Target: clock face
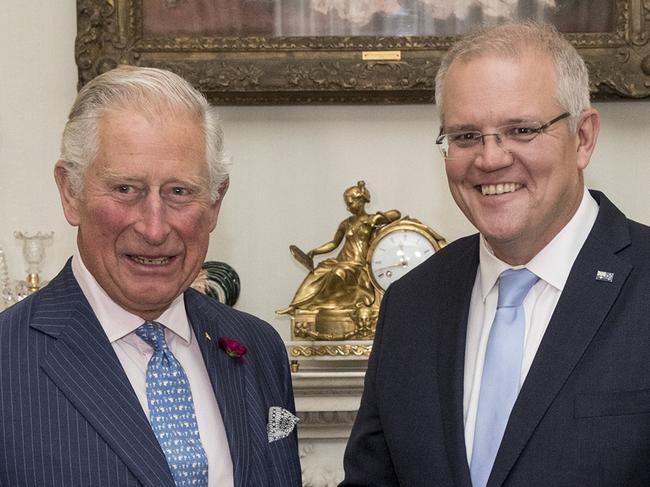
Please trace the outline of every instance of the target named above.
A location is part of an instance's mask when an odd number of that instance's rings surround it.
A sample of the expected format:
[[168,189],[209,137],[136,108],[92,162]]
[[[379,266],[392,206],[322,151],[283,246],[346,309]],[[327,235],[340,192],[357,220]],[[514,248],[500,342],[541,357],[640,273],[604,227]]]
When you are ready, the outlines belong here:
[[435,253],[436,248],[430,239],[420,231],[407,228],[400,228],[378,237],[378,239],[373,245],[370,263],[372,276],[375,282],[384,290],[393,282],[401,277]]

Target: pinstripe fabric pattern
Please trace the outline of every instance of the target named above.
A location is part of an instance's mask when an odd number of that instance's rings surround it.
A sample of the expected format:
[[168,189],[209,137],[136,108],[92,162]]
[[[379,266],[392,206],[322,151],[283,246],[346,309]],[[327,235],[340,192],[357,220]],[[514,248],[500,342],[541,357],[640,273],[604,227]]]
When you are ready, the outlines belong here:
[[[174,487],[165,458],[128,380],[107,338],[75,281],[68,263],[62,272],[45,288],[0,315],[0,486],[123,487],[137,486]],[[293,410],[293,400],[285,350],[277,334],[268,324],[219,304],[189,290],[186,296],[187,306],[226,426],[237,486],[300,486],[300,476],[295,433],[286,439],[268,444],[265,429],[268,407],[277,405]],[[220,334],[240,340],[249,348],[245,364],[237,364],[217,348],[216,341]],[[202,339],[207,332],[214,340]]]
[[[293,394],[285,347],[277,332],[268,324],[250,315],[236,311],[213,300],[207,299],[194,290],[188,290],[185,295],[186,307],[198,340],[225,424],[235,472],[235,484],[242,487],[255,486],[292,487],[301,485],[301,476],[297,448],[297,431],[281,440],[269,444],[266,427],[269,407],[280,406],[295,413]],[[242,364],[231,358],[217,346],[218,337],[234,338],[248,348]],[[206,333],[210,336],[211,340],[206,339]]]

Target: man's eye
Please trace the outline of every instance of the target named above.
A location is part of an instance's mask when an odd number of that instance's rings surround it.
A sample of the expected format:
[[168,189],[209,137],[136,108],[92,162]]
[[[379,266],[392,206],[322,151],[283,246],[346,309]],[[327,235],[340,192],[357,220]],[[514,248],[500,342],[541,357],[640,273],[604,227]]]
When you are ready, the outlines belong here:
[[173,188],[172,189],[172,194],[176,196],[185,196],[189,195],[190,191],[186,188],[180,187],[175,187]]
[[468,141],[477,140],[480,138],[480,133],[474,132],[467,132],[463,133],[457,134],[457,138],[460,140]]
[[482,136],[480,132],[473,131],[471,132],[461,132],[449,134],[449,142],[462,147],[476,144],[480,141]]
[[529,138],[533,137],[539,133],[539,129],[536,127],[527,126],[521,125],[523,126],[516,126],[508,127],[504,130],[504,134],[506,137],[517,138]]
[[196,192],[193,188],[186,186],[170,186],[163,189],[161,194],[165,197],[170,199],[170,201],[183,202],[188,202],[196,197]]
[[120,193],[125,194],[131,193],[133,190],[133,188],[129,185],[124,184],[116,187],[115,190]]

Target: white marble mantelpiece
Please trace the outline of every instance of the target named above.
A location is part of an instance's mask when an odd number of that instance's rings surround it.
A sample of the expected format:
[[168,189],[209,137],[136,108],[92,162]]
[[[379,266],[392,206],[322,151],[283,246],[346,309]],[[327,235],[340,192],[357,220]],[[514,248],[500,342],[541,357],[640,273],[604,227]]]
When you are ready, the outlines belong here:
[[[292,373],[293,384],[297,413],[300,419],[298,433],[300,453],[303,476],[303,487],[334,487],[343,479],[343,453],[358,409],[363,388],[367,356],[345,357],[326,356],[328,357],[302,357],[298,362],[298,371]],[[352,344],[350,342],[320,342],[323,346],[336,347]],[[298,342],[289,342],[286,347],[297,346],[303,346]],[[353,342],[352,346],[362,345],[367,346],[368,342]],[[310,342],[315,346],[319,346],[317,342]]]

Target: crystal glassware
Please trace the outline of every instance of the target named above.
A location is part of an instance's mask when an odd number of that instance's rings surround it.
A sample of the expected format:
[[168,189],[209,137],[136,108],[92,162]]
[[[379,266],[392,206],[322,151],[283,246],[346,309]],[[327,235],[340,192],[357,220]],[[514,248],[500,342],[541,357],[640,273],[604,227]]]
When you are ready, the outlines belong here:
[[0,310],[4,309],[11,304],[11,285],[9,277],[8,270],[4,250],[0,246]]
[[25,281],[21,280],[17,281],[11,281],[9,274],[4,251],[0,247],[0,310],[5,309],[28,296],[30,292]]
[[51,241],[54,232],[44,233],[38,232],[33,235],[21,232],[15,232],[14,236],[18,239],[23,241],[23,255],[27,265],[26,271],[27,275],[25,281],[28,292],[33,292],[37,290],[41,287],[47,282],[41,282],[40,275],[45,257],[45,243]]

